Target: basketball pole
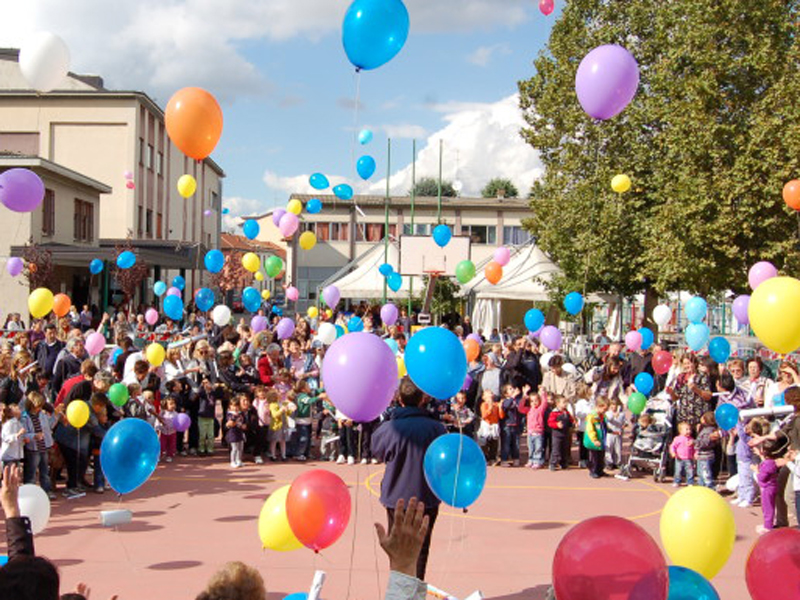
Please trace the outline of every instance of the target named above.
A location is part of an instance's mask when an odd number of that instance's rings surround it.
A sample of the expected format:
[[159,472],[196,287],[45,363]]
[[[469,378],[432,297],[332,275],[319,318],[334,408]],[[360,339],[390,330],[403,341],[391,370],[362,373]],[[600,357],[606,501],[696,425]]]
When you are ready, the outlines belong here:
[[[388,263],[389,235],[389,213],[390,191],[391,161],[391,138],[387,138],[387,167],[386,188],[386,192],[384,205],[385,209],[385,225],[384,248],[384,263]],[[387,300],[387,278],[383,277],[383,304],[386,304]]]
[[443,141],[441,138],[439,141],[439,163],[438,186],[437,213],[437,224],[441,224],[442,198],[442,176],[443,154]]
[[[416,139],[412,139],[412,177],[411,200],[411,216],[410,214],[411,228],[410,232],[413,236],[415,232],[415,221],[416,171],[416,160],[417,156],[416,151]],[[407,306],[408,306],[407,311],[409,318],[412,314],[413,292],[413,274],[410,278],[409,294]]]

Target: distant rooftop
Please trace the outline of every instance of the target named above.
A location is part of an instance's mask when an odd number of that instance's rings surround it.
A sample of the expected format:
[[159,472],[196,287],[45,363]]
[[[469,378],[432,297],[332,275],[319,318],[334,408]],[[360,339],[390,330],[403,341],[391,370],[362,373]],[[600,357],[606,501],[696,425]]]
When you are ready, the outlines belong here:
[[272,242],[256,240],[250,240],[243,236],[223,232],[220,236],[220,246],[223,251],[228,250],[235,250],[247,252],[261,252],[268,251],[284,259],[286,258],[286,250],[280,246]]

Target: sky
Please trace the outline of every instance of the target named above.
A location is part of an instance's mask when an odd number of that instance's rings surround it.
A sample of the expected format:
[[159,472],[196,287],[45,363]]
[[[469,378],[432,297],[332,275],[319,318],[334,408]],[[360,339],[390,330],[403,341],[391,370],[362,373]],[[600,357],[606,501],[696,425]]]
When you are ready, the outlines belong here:
[[[207,88],[221,102],[225,123],[222,137],[212,156],[226,172],[222,195],[232,217],[263,212],[286,203],[290,193],[309,193],[308,176],[315,171],[325,173],[333,183],[349,182],[358,193],[385,193],[388,137],[392,138],[391,189],[394,194],[407,194],[411,182],[412,139],[417,139],[417,177],[437,175],[439,140],[443,140],[444,178],[462,183],[462,196],[478,195],[484,184],[494,176],[510,177],[524,195],[542,170],[536,152],[518,136],[523,122],[516,102],[517,82],[533,75],[533,61],[544,46],[560,9],[545,18],[533,0],[405,0],[412,26],[404,49],[385,66],[356,75],[341,46],[341,25],[350,0],[138,0],[134,2],[99,0],[32,0],[7,2],[0,25],[0,47],[19,47],[30,33],[46,29],[60,35],[71,49],[73,72],[102,75],[109,89],[143,90],[164,107],[172,94],[185,85]],[[358,179],[354,163],[363,153],[374,156],[378,170],[369,182]],[[354,140],[361,127],[374,131],[374,141],[363,147]]]

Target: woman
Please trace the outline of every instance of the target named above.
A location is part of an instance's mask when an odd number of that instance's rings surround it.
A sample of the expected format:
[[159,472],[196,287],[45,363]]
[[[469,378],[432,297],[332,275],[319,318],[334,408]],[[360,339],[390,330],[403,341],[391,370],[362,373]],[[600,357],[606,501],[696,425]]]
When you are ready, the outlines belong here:
[[765,393],[768,385],[773,384],[772,380],[763,375],[764,369],[763,362],[760,357],[752,357],[747,362],[747,375],[744,389],[757,407],[763,407],[765,403]]
[[0,382],[0,404],[8,405],[15,404],[21,404],[26,398],[28,393],[32,391],[40,391],[35,377],[33,368],[25,368],[32,363],[30,354],[26,351],[22,351],[15,354],[13,358],[10,374]]
[[547,372],[544,375],[540,389],[545,395],[545,402],[555,396],[563,396],[571,403],[575,401],[576,393],[576,386],[573,378],[563,370],[564,358],[560,355],[553,355],[549,360]]
[[182,362],[180,348],[169,348],[166,352],[166,357],[163,366],[163,370],[164,374],[161,393],[164,397],[168,394],[167,387],[173,380],[181,380],[182,383],[188,384],[187,376],[187,372]]
[[624,388],[624,382],[621,373],[623,363],[621,358],[616,355],[609,354],[606,358],[604,366],[595,368],[592,377],[592,400],[595,401],[602,397],[606,398],[609,402],[614,399],[620,400],[622,392]]
[[710,403],[714,398],[710,387],[710,379],[708,374],[699,372],[699,362],[695,354],[684,354],[681,360],[681,372],[677,377],[673,385],[669,386],[666,390],[673,402],[677,403],[677,414],[674,425],[684,421],[689,423],[693,430],[697,429],[702,415],[710,409]]
[[776,382],[771,382],[765,387],[764,402],[764,407],[768,408],[785,405],[784,393],[786,389],[800,384],[800,377],[796,366],[792,361],[785,360],[780,363],[778,370],[778,378]]
[[303,351],[299,340],[292,338],[289,343],[288,348],[289,353],[285,362],[285,367],[290,370],[295,381],[299,381],[306,380],[313,392],[318,386],[319,369],[317,367],[314,354]]

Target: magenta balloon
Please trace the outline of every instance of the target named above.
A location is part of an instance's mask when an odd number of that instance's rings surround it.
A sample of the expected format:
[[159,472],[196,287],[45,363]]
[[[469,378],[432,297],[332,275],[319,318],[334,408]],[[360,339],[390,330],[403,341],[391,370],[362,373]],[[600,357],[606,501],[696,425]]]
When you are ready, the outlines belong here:
[[328,307],[333,308],[337,305],[340,299],[340,291],[336,286],[332,285],[324,288],[323,293],[323,299]]
[[753,265],[750,269],[748,275],[748,281],[751,288],[754,292],[760,284],[767,280],[777,276],[778,274],[777,268],[769,262],[765,261],[761,261]]
[[398,318],[398,309],[394,304],[388,303],[383,306],[380,311],[381,321],[387,326],[391,326],[395,324]]
[[575,88],[580,103],[585,112],[593,118],[603,120],[612,118],[621,112],[635,96],[639,82],[639,69],[636,61],[629,51],[618,45],[603,45],[594,49],[586,55],[579,65],[576,75]]
[[298,216],[290,212],[286,212],[280,219],[278,227],[282,235],[287,238],[292,236],[296,232],[299,225],[299,221]]
[[629,331],[625,337],[626,346],[629,350],[634,351],[640,350],[643,343],[643,338],[642,334],[638,331]]
[[286,296],[288,300],[295,302],[299,299],[299,289],[293,286],[289,286],[286,290]]
[[279,340],[287,339],[291,337],[295,329],[295,324],[293,320],[284,316],[278,323],[276,327],[276,332]]
[[562,342],[562,337],[560,332],[555,326],[546,326],[541,330],[540,337],[541,343],[547,348],[552,351],[558,350],[561,346]]
[[506,266],[510,260],[510,252],[508,248],[503,246],[496,249],[493,255],[494,261],[502,266]]
[[29,169],[19,168],[12,168],[0,174],[0,202],[12,211],[24,213],[33,211],[42,203],[45,193],[45,187],[38,175]]
[[181,292],[178,288],[174,287],[171,287],[167,290],[166,295],[169,296],[176,296],[180,297],[181,296]]
[[86,337],[85,344],[85,348],[91,357],[100,353],[104,348],[106,344],[106,339],[100,332],[95,332]]
[[256,333],[266,330],[268,323],[267,317],[256,315],[251,320],[250,326],[253,332]]
[[273,212],[272,217],[273,222],[276,227],[278,227],[280,223],[281,218],[285,215],[287,211],[282,208],[278,208]]
[[158,322],[159,318],[159,314],[157,310],[153,308],[149,308],[145,314],[145,318],[146,322],[150,325],[154,325]]
[[191,425],[191,419],[189,415],[185,413],[178,413],[173,420],[173,426],[177,432],[181,433],[187,431]]
[[18,257],[12,257],[7,260],[6,268],[7,272],[13,277],[18,276],[22,271],[24,267],[24,263],[22,259]]
[[389,405],[399,384],[397,365],[394,354],[387,344],[379,337],[371,333],[355,332],[343,336],[334,341],[325,355],[322,366],[322,377],[325,389],[334,405],[344,414],[351,419],[358,422],[370,422],[379,416]]
[[749,324],[749,320],[748,311],[750,299],[750,295],[741,295],[734,299],[732,308],[735,317],[739,323],[745,325]]

